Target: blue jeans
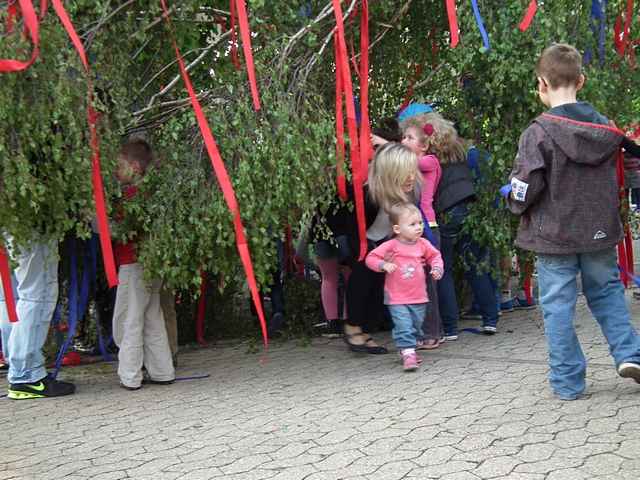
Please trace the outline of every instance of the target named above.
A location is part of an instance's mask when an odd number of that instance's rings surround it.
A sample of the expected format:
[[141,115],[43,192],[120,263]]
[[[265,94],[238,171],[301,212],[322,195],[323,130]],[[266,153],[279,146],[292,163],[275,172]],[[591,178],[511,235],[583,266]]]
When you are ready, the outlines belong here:
[[553,391],[562,398],[573,399],[580,395],[585,389],[586,361],[575,331],[574,322],[577,293],[577,274],[581,273],[583,291],[590,309],[600,326],[609,346],[609,350],[614,359],[616,366],[625,361],[640,362],[640,338],[631,324],[630,314],[625,301],[624,289],[620,280],[615,249],[610,248],[592,253],[561,255],[538,255],[537,265],[539,288],[539,302],[542,309],[549,352],[549,361],[550,369],[549,378]]
[[496,326],[498,318],[495,289],[488,273],[479,273],[476,269],[476,264],[483,262],[488,256],[486,250],[477,245],[468,234],[462,234],[463,222],[468,215],[468,207],[466,202],[455,206],[446,213],[446,223],[440,224],[440,240],[441,252],[444,263],[444,275],[438,283],[438,296],[440,312],[445,335],[457,335],[459,312],[453,275],[455,253],[462,255],[469,269],[466,276],[471,286],[474,298],[477,302],[482,318],[483,326]]
[[51,320],[58,299],[58,262],[57,251],[54,244],[41,244],[35,243],[24,249],[16,249],[12,253],[19,266],[13,271],[17,282],[16,294],[17,300],[16,307],[18,323],[9,324],[3,293],[0,311],[0,325],[2,332],[4,355],[9,365],[8,380],[9,384],[35,382],[47,376],[42,348],[46,340]]
[[417,340],[423,340],[422,324],[425,318],[427,303],[421,304],[393,305],[388,305],[388,309],[391,315],[393,322],[392,336],[398,349],[415,348],[417,344]]

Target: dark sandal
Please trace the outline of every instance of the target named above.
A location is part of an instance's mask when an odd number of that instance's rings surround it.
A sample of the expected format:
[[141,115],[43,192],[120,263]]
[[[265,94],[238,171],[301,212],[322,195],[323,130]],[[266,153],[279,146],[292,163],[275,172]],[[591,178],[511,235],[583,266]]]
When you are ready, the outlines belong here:
[[[382,346],[370,346],[366,344],[369,342],[374,340],[364,333],[347,334],[345,333],[343,337],[344,341],[352,352],[359,353],[364,353],[376,355],[387,354],[388,350]],[[358,336],[364,336],[366,337],[363,344],[354,344],[349,341],[349,339]]]

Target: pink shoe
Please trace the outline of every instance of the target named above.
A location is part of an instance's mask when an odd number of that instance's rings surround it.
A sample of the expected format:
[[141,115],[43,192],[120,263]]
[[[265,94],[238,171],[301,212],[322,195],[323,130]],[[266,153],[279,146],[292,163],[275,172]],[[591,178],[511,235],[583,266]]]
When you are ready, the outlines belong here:
[[412,353],[402,354],[403,368],[405,372],[409,372],[414,371],[418,369],[419,363],[417,354],[414,352]]

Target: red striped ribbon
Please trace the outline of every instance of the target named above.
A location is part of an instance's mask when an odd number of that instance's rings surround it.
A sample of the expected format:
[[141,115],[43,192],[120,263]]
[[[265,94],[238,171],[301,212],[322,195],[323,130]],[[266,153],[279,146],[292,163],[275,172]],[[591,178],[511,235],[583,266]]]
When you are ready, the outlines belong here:
[[0,279],[2,280],[2,284],[7,312],[10,322],[14,323],[18,321],[15,302],[12,285],[11,276],[11,271],[8,256],[3,244],[0,244]]
[[[100,162],[99,137],[97,131],[97,122],[99,116],[93,107],[93,90],[90,75],[90,69],[84,48],[63,5],[61,0],[52,0],[52,4],[80,58],[87,75],[88,91],[88,99],[87,116],[90,132],[90,141],[92,152],[92,179],[94,199],[96,208],[96,215],[106,277],[109,287],[113,287],[118,284],[117,273],[113,253],[102,178]],[[46,1],[41,1],[41,7],[46,9]],[[44,11],[40,11],[43,16]]]
[[520,24],[519,25],[519,29],[523,32],[527,30],[530,26],[535,16],[538,9],[537,0],[531,0],[529,4],[526,12]]
[[247,72],[255,111],[259,111],[261,107],[260,102],[256,78],[251,43],[251,38],[246,8],[244,0],[235,0],[241,36],[244,55],[247,68]]
[[457,14],[455,0],[446,0],[446,7],[450,30],[451,44],[451,48],[456,48],[459,42],[459,29],[457,19]]
[[236,244],[247,279],[253,301],[257,311],[262,331],[265,348],[268,344],[266,323],[254,272],[248,245],[244,230],[236,197],[231,181],[199,101],[196,96],[189,76],[175,39],[169,14],[165,0],[160,0],[166,22],[169,26],[169,30],[182,78],[189,95],[194,113],[217,179],[228,207],[233,216]]
[[366,228],[364,206],[364,195],[363,191],[364,175],[361,166],[359,143],[353,94],[353,88],[348,59],[341,5],[339,0],[332,0],[333,4],[337,30],[338,48],[339,60],[336,65],[336,76],[340,75],[345,94],[347,117],[347,127],[350,139],[350,154],[352,170],[356,215],[360,240],[359,253],[359,260],[363,260],[367,252]]
[[[338,195],[343,201],[347,201],[348,197],[346,189],[346,182],[344,170],[345,151],[344,130],[343,97],[344,93],[342,83],[341,75],[336,74],[335,89],[336,134],[336,178]],[[337,30],[334,34],[334,50],[336,67],[340,63],[339,44]]]
[[31,1],[27,0],[19,0],[19,4],[22,15],[24,19],[24,26],[30,38],[33,45],[33,48],[31,56],[29,60],[25,62],[13,59],[0,59],[0,73],[18,72],[29,68],[35,61],[39,54],[39,29],[38,20]]

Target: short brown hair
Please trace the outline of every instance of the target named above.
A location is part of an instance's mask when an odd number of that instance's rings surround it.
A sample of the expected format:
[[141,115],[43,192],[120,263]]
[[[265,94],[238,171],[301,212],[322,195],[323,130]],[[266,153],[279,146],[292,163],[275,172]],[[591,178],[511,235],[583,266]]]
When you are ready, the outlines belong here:
[[582,56],[576,48],[567,44],[557,43],[546,48],[542,53],[537,61],[535,70],[538,77],[543,77],[553,89],[564,87],[577,85],[580,79],[582,72]]
[[153,157],[150,145],[145,140],[139,139],[133,139],[122,145],[119,154],[124,157],[129,161],[137,162],[142,172],[145,172],[153,160]]
[[388,214],[392,225],[398,225],[402,216],[408,213],[419,214],[417,215],[421,216],[420,210],[413,204],[409,203],[397,203],[389,208]]

